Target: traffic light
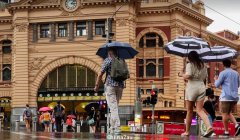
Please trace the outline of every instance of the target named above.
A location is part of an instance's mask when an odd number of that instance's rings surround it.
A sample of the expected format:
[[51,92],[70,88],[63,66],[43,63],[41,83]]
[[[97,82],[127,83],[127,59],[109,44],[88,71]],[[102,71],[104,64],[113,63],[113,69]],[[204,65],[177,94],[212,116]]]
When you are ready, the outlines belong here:
[[151,104],[154,105],[157,103],[158,93],[157,89],[152,89],[151,92]]

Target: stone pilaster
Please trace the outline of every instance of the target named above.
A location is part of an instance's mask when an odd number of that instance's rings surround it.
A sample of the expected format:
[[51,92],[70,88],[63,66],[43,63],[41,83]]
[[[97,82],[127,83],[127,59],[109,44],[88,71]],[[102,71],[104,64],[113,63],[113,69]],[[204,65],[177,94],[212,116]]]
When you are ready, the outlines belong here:
[[88,30],[88,34],[87,39],[89,40],[93,40],[93,21],[92,20],[88,20],[87,22]]

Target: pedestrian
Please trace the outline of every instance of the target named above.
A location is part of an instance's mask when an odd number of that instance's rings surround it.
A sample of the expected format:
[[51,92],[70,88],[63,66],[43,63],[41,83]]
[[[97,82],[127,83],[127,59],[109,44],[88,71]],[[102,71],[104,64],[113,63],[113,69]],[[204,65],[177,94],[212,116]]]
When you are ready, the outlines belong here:
[[96,112],[94,107],[91,107],[91,111],[89,113],[87,118],[89,126],[90,133],[95,133],[96,131],[96,120],[97,122]]
[[32,115],[33,115],[31,110],[30,109],[28,104],[26,104],[26,107],[23,113],[23,118],[24,118],[27,131],[30,131],[30,127],[32,120]]
[[45,111],[42,116],[43,116],[43,123],[45,127],[43,128],[45,128],[45,132],[49,132],[50,131],[49,126],[51,122],[51,114],[47,111]]
[[84,122],[84,118],[82,114],[80,117],[79,123],[80,125],[80,132],[88,132],[89,131],[88,126],[86,122],[85,120]]
[[53,111],[55,111],[53,113],[55,118],[57,130],[57,132],[61,132],[62,130],[62,121],[64,113],[64,109],[61,105],[60,102],[57,102],[57,105],[55,106]]
[[[207,115],[210,122],[210,124],[213,128],[213,123],[216,117],[215,112],[216,104],[217,106],[216,100],[214,94],[214,90],[212,88],[208,88],[206,91],[207,100],[205,101],[203,106],[204,110]],[[212,136],[214,136],[217,134],[213,133]]]
[[54,132],[58,131],[56,129],[56,120],[53,114],[52,116],[52,120],[53,132]]
[[43,123],[43,113],[42,111],[39,117],[39,124],[41,131],[44,131],[44,127],[45,127]]
[[119,99],[120,100],[122,96],[122,92],[124,87],[124,81],[120,81],[114,80],[111,76],[111,72],[113,61],[113,60],[117,58],[117,50],[112,47],[111,46],[108,50],[108,56],[104,61],[102,65],[101,71],[98,75],[95,86],[94,91],[97,92],[98,92],[100,81],[101,80],[104,73],[106,73],[105,88],[105,92],[107,103],[110,109],[111,114],[110,121],[110,132],[115,134],[119,134],[121,133],[120,126],[120,120],[118,110]]
[[185,95],[185,99],[187,107],[186,124],[186,128],[185,132],[180,135],[183,136],[189,136],[190,134],[190,130],[193,114],[193,109],[195,102],[196,104],[196,111],[199,116],[200,116],[207,128],[207,132],[202,136],[207,137],[208,137],[212,135],[213,131],[213,129],[203,108],[203,106],[205,95],[205,90],[206,90],[204,82],[206,80],[207,76],[207,69],[196,51],[192,51],[188,54],[188,58],[189,62],[186,66],[186,70],[185,74],[180,74],[180,76],[183,76],[184,80],[187,80],[186,90]]
[[67,128],[68,132],[72,132],[73,128],[72,130],[72,118],[71,117],[67,117],[66,124],[67,124]]
[[222,89],[222,91],[220,97],[220,108],[222,115],[222,119],[224,127],[224,132],[223,137],[229,137],[228,121],[231,120],[235,125],[235,136],[238,136],[240,133],[240,127],[237,122],[233,115],[232,114],[232,110],[233,112],[239,99],[238,94],[239,80],[239,76],[238,72],[232,69],[231,66],[231,60],[227,59],[224,60],[223,61],[224,69],[225,70],[220,73],[219,77],[215,76],[214,81],[215,79],[215,87],[219,88],[220,86]]
[[96,131],[99,132],[100,132],[100,126],[101,114],[100,110],[97,111],[96,120]]

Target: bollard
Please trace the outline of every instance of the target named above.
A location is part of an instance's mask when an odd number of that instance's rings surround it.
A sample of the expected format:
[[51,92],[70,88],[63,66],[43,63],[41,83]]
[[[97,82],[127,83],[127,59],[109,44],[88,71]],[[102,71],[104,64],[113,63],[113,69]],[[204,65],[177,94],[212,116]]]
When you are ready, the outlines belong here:
[[49,132],[52,132],[52,128],[53,126],[51,122],[49,125]]
[[80,128],[80,124],[77,124],[77,131],[78,133],[81,132]]
[[18,120],[16,120],[15,123],[15,131],[19,132],[17,131],[19,131],[19,127],[20,123],[19,125],[20,121]]
[[105,133],[105,126],[101,126],[101,133]]
[[32,131],[35,132],[36,132],[37,128],[36,129],[37,125],[37,122],[35,121],[33,121],[32,126]]
[[63,124],[63,132],[67,132],[67,125],[65,124]]

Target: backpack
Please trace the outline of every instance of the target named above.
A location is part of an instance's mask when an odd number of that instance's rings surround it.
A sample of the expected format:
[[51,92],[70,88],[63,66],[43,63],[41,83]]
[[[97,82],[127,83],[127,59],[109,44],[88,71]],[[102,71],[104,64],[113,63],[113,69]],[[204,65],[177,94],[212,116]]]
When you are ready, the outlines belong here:
[[31,110],[30,109],[26,109],[25,112],[26,117],[29,117],[27,118],[31,117]]
[[56,116],[58,117],[62,117],[62,111],[63,111],[61,106],[59,105],[57,105],[56,108]]
[[130,76],[129,77],[129,72],[127,64],[124,59],[118,58],[113,58],[111,66],[111,71],[110,76],[116,81],[123,81],[127,80]]

